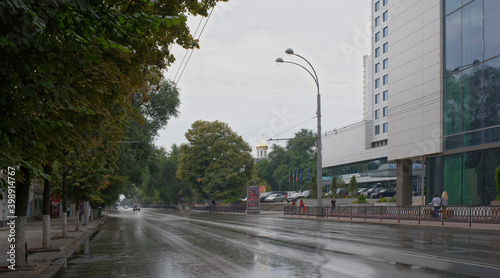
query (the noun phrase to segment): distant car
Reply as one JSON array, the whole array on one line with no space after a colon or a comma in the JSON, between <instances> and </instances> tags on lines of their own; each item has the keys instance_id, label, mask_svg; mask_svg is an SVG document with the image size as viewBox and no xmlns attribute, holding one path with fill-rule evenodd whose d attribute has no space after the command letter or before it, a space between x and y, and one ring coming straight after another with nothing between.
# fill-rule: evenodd
<instances>
[{"instance_id":1,"label":"distant car","mask_svg":"<svg viewBox=\"0 0 500 278\"><path fill-rule=\"evenodd\" d=\"M379 191L371 194L371 198L377 198L390 197L394 197L395 193L396 192L392 189L383 189Z\"/></svg>"},{"instance_id":2,"label":"distant car","mask_svg":"<svg viewBox=\"0 0 500 278\"><path fill-rule=\"evenodd\" d=\"M283 202L285 199L284 195L280 194L272 194L264 200L266 201L264 202Z\"/></svg>"},{"instance_id":3,"label":"distant car","mask_svg":"<svg viewBox=\"0 0 500 278\"><path fill-rule=\"evenodd\" d=\"M364 193L367 198L374 198L371 196L375 193L378 193L380 191L384 189L385 188L379 187L375 187L377 188L371 188L365 192Z\"/></svg>"},{"instance_id":4,"label":"distant car","mask_svg":"<svg viewBox=\"0 0 500 278\"><path fill-rule=\"evenodd\" d=\"M300 198L310 198L310 190L306 190L304 191L300 194Z\"/></svg>"},{"instance_id":5,"label":"distant car","mask_svg":"<svg viewBox=\"0 0 500 278\"><path fill-rule=\"evenodd\" d=\"M302 193L295 193L293 194L287 198L287 201L290 202L294 200L296 200L300 198L301 194Z\"/></svg>"},{"instance_id":6,"label":"distant car","mask_svg":"<svg viewBox=\"0 0 500 278\"><path fill-rule=\"evenodd\" d=\"M130 208L126 205L122 208L126 209Z\"/></svg>"},{"instance_id":7,"label":"distant car","mask_svg":"<svg viewBox=\"0 0 500 278\"><path fill-rule=\"evenodd\" d=\"M367 188L359 188L357 192L358 195L360 195L367 191L369 189Z\"/></svg>"},{"instance_id":8,"label":"distant car","mask_svg":"<svg viewBox=\"0 0 500 278\"><path fill-rule=\"evenodd\" d=\"M337 195L341 197L344 197L349 196L349 193L347 189L345 188L339 188L338 190L337 188L336 195Z\"/></svg>"},{"instance_id":9,"label":"distant car","mask_svg":"<svg viewBox=\"0 0 500 278\"><path fill-rule=\"evenodd\" d=\"M135 203L134 202L133 207L134 212L136 210L140 211L140 207L139 204Z\"/></svg>"},{"instance_id":10,"label":"distant car","mask_svg":"<svg viewBox=\"0 0 500 278\"><path fill-rule=\"evenodd\" d=\"M260 197L260 202L265 202L266 198L270 196L273 192L265 192L261 194Z\"/></svg>"}]
</instances>

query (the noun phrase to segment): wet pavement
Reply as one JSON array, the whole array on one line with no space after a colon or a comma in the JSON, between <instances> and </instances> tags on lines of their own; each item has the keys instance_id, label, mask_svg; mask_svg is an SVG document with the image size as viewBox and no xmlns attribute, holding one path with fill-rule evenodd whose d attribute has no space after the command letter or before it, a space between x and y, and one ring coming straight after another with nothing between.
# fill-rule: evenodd
<instances>
[{"instance_id":1,"label":"wet pavement","mask_svg":"<svg viewBox=\"0 0 500 278\"><path fill-rule=\"evenodd\" d=\"M130 209L107 214L105 224L91 237L89 252L73 255L55 277L458 277L494 277L500 272L500 233L470 230L440 229L400 225L383 225L371 223L359 223L330 220L324 221L280 217L282 213L263 213L256 215L230 215L148 209L136 213Z\"/></svg>"}]
</instances>

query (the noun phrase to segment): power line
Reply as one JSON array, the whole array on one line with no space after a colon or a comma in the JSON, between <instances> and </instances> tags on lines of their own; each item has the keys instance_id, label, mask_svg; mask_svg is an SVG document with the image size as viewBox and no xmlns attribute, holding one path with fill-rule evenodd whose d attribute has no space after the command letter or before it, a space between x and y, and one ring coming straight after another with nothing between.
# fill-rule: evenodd
<instances>
[{"instance_id":1,"label":"power line","mask_svg":"<svg viewBox=\"0 0 500 278\"><path fill-rule=\"evenodd\" d=\"M179 77L176 82L175 79L174 77L174 83L176 83L177 84L182 76L184 71L186 68L194 51L194 49L191 49L191 53L189 55L188 59L187 59L185 64L180 73ZM215 9L215 5L211 10L209 15L206 20L200 33L197 39L199 40L209 20L210 19L214 9ZM195 32L194 36L196 36L196 33L199 28L199 27L201 23L201 19L200 22L196 31ZM187 50L186 55L187 53L190 50ZM176 76L177 78L177 73ZM184 59L183 60L184 62ZM179 74L179 71L178 72Z\"/></svg>"}]
</instances>

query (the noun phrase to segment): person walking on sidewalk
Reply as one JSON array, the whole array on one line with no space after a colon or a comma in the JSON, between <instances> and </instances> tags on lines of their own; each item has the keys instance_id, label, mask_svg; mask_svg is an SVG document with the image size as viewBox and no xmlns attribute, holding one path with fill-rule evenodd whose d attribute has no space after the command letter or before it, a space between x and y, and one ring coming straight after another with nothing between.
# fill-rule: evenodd
<instances>
[{"instance_id":1,"label":"person walking on sidewalk","mask_svg":"<svg viewBox=\"0 0 500 278\"><path fill-rule=\"evenodd\" d=\"M437 218L439 217L438 212L439 209L441 204L441 200L438 195L439 194L435 194L434 198L432 200L429 204L429 205L433 205L434 209L434 217Z\"/></svg>"},{"instance_id":2,"label":"person walking on sidewalk","mask_svg":"<svg viewBox=\"0 0 500 278\"><path fill-rule=\"evenodd\" d=\"M441 199L442 212L443 218L444 219L446 218L446 214L445 212L448 205L448 195L446 191L445 190L442 194Z\"/></svg>"},{"instance_id":3,"label":"person walking on sidewalk","mask_svg":"<svg viewBox=\"0 0 500 278\"><path fill-rule=\"evenodd\" d=\"M291 210L292 214L296 214L295 213L296 202L294 198L292 201L292 206Z\"/></svg>"},{"instance_id":4,"label":"person walking on sidewalk","mask_svg":"<svg viewBox=\"0 0 500 278\"><path fill-rule=\"evenodd\" d=\"M331 211L332 215L335 210L336 202L335 197L332 197L331 204Z\"/></svg>"}]
</instances>

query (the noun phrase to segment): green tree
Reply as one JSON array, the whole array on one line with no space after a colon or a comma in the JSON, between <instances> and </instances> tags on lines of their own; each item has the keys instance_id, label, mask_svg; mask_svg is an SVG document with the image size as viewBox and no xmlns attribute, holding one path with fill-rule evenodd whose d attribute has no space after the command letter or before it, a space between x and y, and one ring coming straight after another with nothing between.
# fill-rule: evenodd
<instances>
[{"instance_id":1,"label":"green tree","mask_svg":"<svg viewBox=\"0 0 500 278\"><path fill-rule=\"evenodd\" d=\"M185 134L189 143L181 145L181 156L179 160L179 167L176 176L189 182L194 194L205 199L227 199L240 196L245 190L254 168L254 160L250 153L251 149L249 145L226 124L218 121L211 122L199 120L193 123L190 129Z\"/></svg>"},{"instance_id":2,"label":"green tree","mask_svg":"<svg viewBox=\"0 0 500 278\"><path fill-rule=\"evenodd\" d=\"M357 181L355 176L352 176L351 178L348 186L348 190L351 196L356 195L358 188Z\"/></svg>"}]
</instances>

